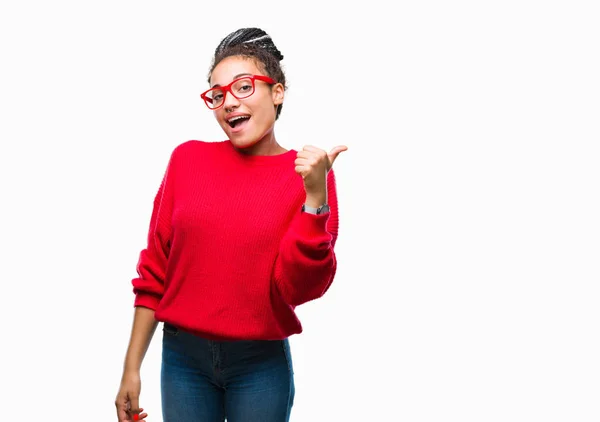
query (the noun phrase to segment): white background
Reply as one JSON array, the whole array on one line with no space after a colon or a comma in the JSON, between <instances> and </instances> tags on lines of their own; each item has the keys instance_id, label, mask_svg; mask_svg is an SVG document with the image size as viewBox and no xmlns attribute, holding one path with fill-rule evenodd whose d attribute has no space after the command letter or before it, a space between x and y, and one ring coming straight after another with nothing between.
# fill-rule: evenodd
<instances>
[{"instance_id":1,"label":"white background","mask_svg":"<svg viewBox=\"0 0 600 422\"><path fill-rule=\"evenodd\" d=\"M282 146L298 149L309 143L327 150L341 143L350 147L335 161L340 204L339 271L328 295L297 309L306 332L291 339L298 391L291 421L597 421L600 402L599 156L600 78L598 13L589 1L406 2L384 7L384 1L354 2L205 2L203 1L4 2L0 8L1 305L0 420L116 421L114 405L133 316L131 284L139 252L144 247L153 198L173 147L189 139L224 140L224 135L200 99L214 48L223 37L239 27L258 26L270 33L283 54L290 87L276 133ZM160 338L156 335L144 362L141 404L149 413L148 421L160 421Z\"/></svg>"}]
</instances>

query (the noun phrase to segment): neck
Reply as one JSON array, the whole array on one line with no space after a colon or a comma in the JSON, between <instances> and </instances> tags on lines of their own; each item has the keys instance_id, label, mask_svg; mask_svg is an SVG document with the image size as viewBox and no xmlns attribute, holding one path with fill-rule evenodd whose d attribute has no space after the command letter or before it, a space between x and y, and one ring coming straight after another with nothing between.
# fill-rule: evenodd
<instances>
[{"instance_id":1,"label":"neck","mask_svg":"<svg viewBox=\"0 0 600 422\"><path fill-rule=\"evenodd\" d=\"M275 135L273 130L271 130L262 138L253 145L249 147L242 149L237 149L241 153L246 155L261 156L268 156L281 154L288 151L286 149L279 145L276 140Z\"/></svg>"}]
</instances>

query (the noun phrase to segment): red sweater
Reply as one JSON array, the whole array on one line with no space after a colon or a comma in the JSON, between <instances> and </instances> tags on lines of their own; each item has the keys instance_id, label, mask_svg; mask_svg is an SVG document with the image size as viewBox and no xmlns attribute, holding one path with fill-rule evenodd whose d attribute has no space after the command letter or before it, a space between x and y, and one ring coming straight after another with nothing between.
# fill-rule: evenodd
<instances>
[{"instance_id":1,"label":"red sweater","mask_svg":"<svg viewBox=\"0 0 600 422\"><path fill-rule=\"evenodd\" d=\"M174 149L154 203L146 249L141 252L137 268L138 277L132 280L135 299L134 305L154 309L156 320L173 324L202 337L215 340L261 339L278 340L302 332L302 326L294 311L296 306L320 297L329 289L336 271L334 248L338 232L338 212L334 170L328 173L328 201L331 213L318 215L300 212L306 197L301 177L294 170L297 151L293 150L274 156L247 156L236 151L230 141L215 142L187 141Z\"/></svg>"}]
</instances>

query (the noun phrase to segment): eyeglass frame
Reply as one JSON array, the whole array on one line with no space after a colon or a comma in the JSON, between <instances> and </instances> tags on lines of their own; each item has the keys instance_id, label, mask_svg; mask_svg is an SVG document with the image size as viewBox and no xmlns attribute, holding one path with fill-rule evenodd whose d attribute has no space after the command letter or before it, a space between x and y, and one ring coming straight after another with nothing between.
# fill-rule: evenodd
<instances>
[{"instance_id":1,"label":"eyeglass frame","mask_svg":"<svg viewBox=\"0 0 600 422\"><path fill-rule=\"evenodd\" d=\"M235 98L239 100L243 99L248 98L254 94L256 90L255 84L255 80L262 81L272 85L278 83L273 79L269 77L261 75L247 75L235 79L229 84L225 86L219 87L214 87L209 89L200 95L200 96L204 101L207 106L210 110L217 110L225 104L226 97L228 92ZM252 83L252 87L253 89L252 94L241 98L239 98L235 95L231 89L232 85L239 81L244 79L250 79ZM219 106L212 108L208 103L213 100L208 97L208 93L214 90L221 90L224 94L222 102Z\"/></svg>"}]
</instances>

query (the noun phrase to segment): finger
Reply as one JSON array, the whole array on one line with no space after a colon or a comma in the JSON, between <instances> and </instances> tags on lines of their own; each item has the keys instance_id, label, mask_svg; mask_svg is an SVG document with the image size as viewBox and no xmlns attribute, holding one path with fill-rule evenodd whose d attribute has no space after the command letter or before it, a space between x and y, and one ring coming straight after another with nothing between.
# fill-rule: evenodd
<instances>
[{"instance_id":1,"label":"finger","mask_svg":"<svg viewBox=\"0 0 600 422\"><path fill-rule=\"evenodd\" d=\"M137 396L133 396L133 394L130 398L131 407L130 405L130 411L134 413L138 413L140 411L139 404L139 397Z\"/></svg>"},{"instance_id":2,"label":"finger","mask_svg":"<svg viewBox=\"0 0 600 422\"><path fill-rule=\"evenodd\" d=\"M137 396L132 396L130 399L130 406L129 413L133 421L138 419L135 419L135 416L140 413L141 409L139 407L139 397Z\"/></svg>"},{"instance_id":3,"label":"finger","mask_svg":"<svg viewBox=\"0 0 600 422\"><path fill-rule=\"evenodd\" d=\"M336 155L336 156L340 153L347 150L348 148L348 147L344 145L340 145L333 148L332 149L328 155Z\"/></svg>"},{"instance_id":4,"label":"finger","mask_svg":"<svg viewBox=\"0 0 600 422\"><path fill-rule=\"evenodd\" d=\"M313 152L317 152L321 151L321 149L316 147L312 145L305 145L302 150L304 151Z\"/></svg>"},{"instance_id":5,"label":"finger","mask_svg":"<svg viewBox=\"0 0 600 422\"><path fill-rule=\"evenodd\" d=\"M118 421L120 422L124 422L128 420L128 412L127 399L124 397L118 397L115 403L117 410Z\"/></svg>"},{"instance_id":6,"label":"finger","mask_svg":"<svg viewBox=\"0 0 600 422\"><path fill-rule=\"evenodd\" d=\"M314 152L308 151L300 151L297 153L297 157L300 158L309 158L314 156Z\"/></svg>"},{"instance_id":7,"label":"finger","mask_svg":"<svg viewBox=\"0 0 600 422\"><path fill-rule=\"evenodd\" d=\"M304 179L307 173L306 167L302 166L295 166L295 172L302 176L303 180Z\"/></svg>"},{"instance_id":8,"label":"finger","mask_svg":"<svg viewBox=\"0 0 600 422\"><path fill-rule=\"evenodd\" d=\"M311 164L311 160L310 159L302 158L298 158L294 161L295 165L302 165L307 166Z\"/></svg>"},{"instance_id":9,"label":"finger","mask_svg":"<svg viewBox=\"0 0 600 422\"><path fill-rule=\"evenodd\" d=\"M338 155L342 152L347 150L348 148L345 146L336 146L330 151L328 155L330 166L333 165L334 162Z\"/></svg>"},{"instance_id":10,"label":"finger","mask_svg":"<svg viewBox=\"0 0 600 422\"><path fill-rule=\"evenodd\" d=\"M125 409L119 408L117 409L118 421L119 422L125 422L129 420L128 416L128 412Z\"/></svg>"},{"instance_id":11,"label":"finger","mask_svg":"<svg viewBox=\"0 0 600 422\"><path fill-rule=\"evenodd\" d=\"M144 418L147 417L147 414L137 414L137 413L132 416L132 420L136 422L143 422Z\"/></svg>"},{"instance_id":12,"label":"finger","mask_svg":"<svg viewBox=\"0 0 600 422\"><path fill-rule=\"evenodd\" d=\"M299 164L310 166L316 166L320 165L321 159L315 154L313 154L307 157L297 157L295 161L298 165ZM325 164L327 163L327 159L323 160L324 165Z\"/></svg>"},{"instance_id":13,"label":"finger","mask_svg":"<svg viewBox=\"0 0 600 422\"><path fill-rule=\"evenodd\" d=\"M147 414L142 412L144 409L143 408L139 408L137 412L133 414L132 413L132 418L135 420L140 420L147 416ZM137 419L136 418L137 415Z\"/></svg>"},{"instance_id":14,"label":"finger","mask_svg":"<svg viewBox=\"0 0 600 422\"><path fill-rule=\"evenodd\" d=\"M149 415L143 411L143 407L138 409L133 409L128 411L128 415L126 421L141 421Z\"/></svg>"}]
</instances>

